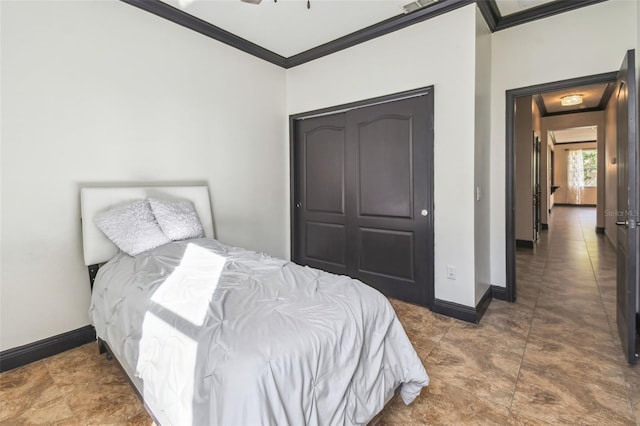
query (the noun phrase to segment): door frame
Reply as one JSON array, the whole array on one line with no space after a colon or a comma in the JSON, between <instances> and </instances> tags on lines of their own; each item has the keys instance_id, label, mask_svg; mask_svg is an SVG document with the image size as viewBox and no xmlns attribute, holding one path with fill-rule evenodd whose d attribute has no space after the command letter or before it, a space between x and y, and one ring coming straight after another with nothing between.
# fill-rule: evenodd
<instances>
[{"instance_id":1,"label":"door frame","mask_svg":"<svg viewBox=\"0 0 640 426\"><path fill-rule=\"evenodd\" d=\"M534 195L533 218L533 231L534 237L533 241L534 245L539 239L541 228L541 166L540 162L541 158L541 138L533 130L533 135L532 172L533 176L532 180L533 184L532 191Z\"/></svg>"},{"instance_id":2,"label":"door frame","mask_svg":"<svg viewBox=\"0 0 640 426\"><path fill-rule=\"evenodd\" d=\"M515 189L516 185L515 178L515 99L521 96L534 95L539 93L566 89L578 86L611 82L615 82L617 78L617 71L605 73L534 85L506 91L506 106L505 169L505 203L506 251L506 279L505 300L513 303L516 299L516 260L515 225Z\"/></svg>"},{"instance_id":3,"label":"door frame","mask_svg":"<svg viewBox=\"0 0 640 426\"><path fill-rule=\"evenodd\" d=\"M427 234L427 263L428 272L427 295L427 308L432 309L434 301L434 236L435 232L434 225L434 120L433 102L434 98L434 85L410 90L348 103L333 106L295 114L289 115L289 131L290 163L289 167L290 175L290 255L292 259L296 249L295 226L296 203L295 196L296 192L295 165L295 138L297 131L297 123L302 120L315 117L334 114L360 108L367 107L422 96L431 95L431 108L430 127L428 131L429 145L427 149L427 169L430 174L427 185L426 206L430 213L427 218L427 227L432 231Z\"/></svg>"}]
</instances>

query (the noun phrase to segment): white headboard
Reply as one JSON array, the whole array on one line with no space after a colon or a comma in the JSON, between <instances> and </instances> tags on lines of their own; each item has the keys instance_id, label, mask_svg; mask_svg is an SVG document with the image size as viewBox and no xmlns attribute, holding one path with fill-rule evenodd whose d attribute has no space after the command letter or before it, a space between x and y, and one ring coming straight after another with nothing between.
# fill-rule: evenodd
<instances>
[{"instance_id":1,"label":"white headboard","mask_svg":"<svg viewBox=\"0 0 640 426\"><path fill-rule=\"evenodd\" d=\"M213 221L208 186L159 186L157 187L85 187L81 189L81 211L83 242L84 261L87 266L105 262L109 260L117 253L118 249L102 232L94 223L94 218L97 213L124 202L152 197L167 199L185 199L193 202L204 230L206 237L214 238Z\"/></svg>"}]
</instances>

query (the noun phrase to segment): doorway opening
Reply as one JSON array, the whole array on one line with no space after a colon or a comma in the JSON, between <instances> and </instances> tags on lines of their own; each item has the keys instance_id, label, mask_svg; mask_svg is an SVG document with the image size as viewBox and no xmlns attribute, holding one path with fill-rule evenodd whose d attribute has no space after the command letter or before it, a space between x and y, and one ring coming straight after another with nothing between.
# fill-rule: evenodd
<instances>
[{"instance_id":1,"label":"doorway opening","mask_svg":"<svg viewBox=\"0 0 640 426\"><path fill-rule=\"evenodd\" d=\"M545 131L531 127L531 133L523 138L533 160L535 150L529 149L531 135L542 134L548 141L543 144L541 170L548 172L553 169L554 180L547 178L541 180L543 188L548 187L547 203L552 190L556 192L563 183L554 181L558 176L559 154L565 153L567 168L565 199L567 205L585 205L585 168L596 184L596 229L589 230L589 235L606 233L606 239L600 235L599 241L612 253L615 299L612 304L613 315L608 314L612 332L616 327L628 363L635 364L639 358L637 324L640 317L640 280L637 273L639 263L638 200L638 176L637 99L635 69L635 51L628 50L619 71L510 90L506 92L506 259L506 299L514 302L516 298L516 245L517 203L518 198L517 164L519 122L518 115L526 116L528 112L523 106L530 96L533 106L531 111L536 112L536 103L553 93L566 91L560 100L570 99L574 105L582 103L584 95L576 92L580 89L605 84L605 93L595 111L600 111L600 117L606 117L607 126L591 123L566 123L554 130L548 121ZM576 127L593 127L597 134L595 153L592 147L558 150L552 139L568 129L576 133ZM556 283L568 279L578 286L582 281L571 278L562 262L556 264ZM535 186L530 186L532 193L527 202L536 204ZM600 272L589 255L587 260L594 274ZM532 160L526 170L531 176L536 173L534 169L536 163ZM566 295L566 303L574 302L577 297L573 293ZM615 191L605 191L605 175L607 184ZM546 261L553 265L553 257L547 256ZM585 238L584 243L589 251L589 243ZM609 214L605 221L605 205ZM537 109L544 111L544 102ZM532 244L537 234L532 232ZM544 162L552 159L553 166ZM579 267L573 272L582 273ZM556 149L548 148L550 142ZM606 143L603 133L606 127ZM551 213L545 209L542 215ZM608 134L612 129L615 135ZM526 163L521 160L520 166Z\"/></svg>"},{"instance_id":2,"label":"doorway opening","mask_svg":"<svg viewBox=\"0 0 640 426\"><path fill-rule=\"evenodd\" d=\"M548 229L552 203L561 187L568 185L557 180L558 174L559 153L553 140L556 132L571 128L596 126L602 132L600 139L604 140L604 126L585 113L600 112L605 109L615 86L617 72L611 72L515 89L506 92L506 183L506 301L516 301L516 247L534 249L540 233ZM582 103L570 108L561 106L562 98L572 94L582 95ZM602 166L604 159L604 144L600 145L599 156ZM604 215L604 199L600 204L602 217ZM592 95L586 103L587 93ZM604 172L600 180L604 185Z\"/></svg>"},{"instance_id":3,"label":"doorway opening","mask_svg":"<svg viewBox=\"0 0 640 426\"><path fill-rule=\"evenodd\" d=\"M604 173L599 168L598 143L602 144L607 141L598 140L598 125L593 125L555 130L548 130L549 149L554 153L552 163L550 160L549 169L554 172L549 174L549 184L552 188L553 193L549 195L548 212L550 216L554 206L565 206L602 207L602 202L606 196L603 178L598 181L598 175ZM596 232L604 233L604 223L602 227L596 227ZM602 187L597 186L600 181Z\"/></svg>"}]
</instances>

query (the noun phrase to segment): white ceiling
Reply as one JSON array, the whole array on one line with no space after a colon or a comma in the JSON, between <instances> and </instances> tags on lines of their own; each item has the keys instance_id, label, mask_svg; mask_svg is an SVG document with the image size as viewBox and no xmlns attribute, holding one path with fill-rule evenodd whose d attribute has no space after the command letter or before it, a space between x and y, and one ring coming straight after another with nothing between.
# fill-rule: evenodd
<instances>
[{"instance_id":1,"label":"white ceiling","mask_svg":"<svg viewBox=\"0 0 640 426\"><path fill-rule=\"evenodd\" d=\"M311 8L307 9L307 0L264 0L258 5L241 2L240 0L161 0L172 6L285 57L289 57L387 19L404 13L402 6L412 0L310 0Z\"/></svg>"},{"instance_id":2,"label":"white ceiling","mask_svg":"<svg viewBox=\"0 0 640 426\"><path fill-rule=\"evenodd\" d=\"M578 142L589 141L589 142L597 140L597 126L586 126L584 127L578 127L559 130L554 131L550 132L554 137L555 143L565 143Z\"/></svg>"},{"instance_id":3,"label":"white ceiling","mask_svg":"<svg viewBox=\"0 0 640 426\"><path fill-rule=\"evenodd\" d=\"M542 5L542 4L549 3L556 0L496 0L496 3L501 14L503 16L523 11L530 8Z\"/></svg>"},{"instance_id":4,"label":"white ceiling","mask_svg":"<svg viewBox=\"0 0 640 426\"><path fill-rule=\"evenodd\" d=\"M598 107L601 102L609 83L602 83L600 84L574 87L574 88L557 91L542 93L541 95L546 108L547 113L567 112L569 111L580 112L580 110ZM561 106L561 100L563 96L578 94L583 95L583 101L581 104L573 106Z\"/></svg>"}]
</instances>

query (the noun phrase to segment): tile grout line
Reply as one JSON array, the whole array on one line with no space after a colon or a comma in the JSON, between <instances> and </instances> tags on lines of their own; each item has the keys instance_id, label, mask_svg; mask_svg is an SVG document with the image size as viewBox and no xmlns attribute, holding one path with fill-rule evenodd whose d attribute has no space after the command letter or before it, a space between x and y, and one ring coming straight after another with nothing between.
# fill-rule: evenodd
<instances>
[{"instance_id":1,"label":"tile grout line","mask_svg":"<svg viewBox=\"0 0 640 426\"><path fill-rule=\"evenodd\" d=\"M54 376L51 371L50 364L51 359L57 355L51 356L38 361L42 363L47 373L56 389L61 395L62 402L72 415L71 419L75 422L81 423L78 417L76 413L71 407L69 403L69 394L63 392L60 385ZM66 418L65 421L70 419Z\"/></svg>"},{"instance_id":2,"label":"tile grout line","mask_svg":"<svg viewBox=\"0 0 640 426\"><path fill-rule=\"evenodd\" d=\"M602 295L601 288L598 277L595 271L595 268L593 263L592 254L591 250L590 250L586 240L582 224L581 216L579 216L580 223L580 227L587 253L591 270L599 297L601 307L604 314L605 318L607 318L607 324L609 329L609 333L612 341L611 343L615 346L615 335L614 331L611 326L611 322L609 320L609 316L604 305L604 301Z\"/></svg>"},{"instance_id":3,"label":"tile grout line","mask_svg":"<svg viewBox=\"0 0 640 426\"><path fill-rule=\"evenodd\" d=\"M524 361L524 359L532 330L533 324L535 317L538 304L538 300L540 296L541 289L539 289L533 306L531 318L529 322L529 328L526 339L519 365L513 392L511 396L511 400L508 409L508 418L512 418L512 411L513 401L514 401L521 375L522 366ZM544 262L543 273L540 277L540 282L542 285L543 276L546 271L548 262L548 251L544 256Z\"/></svg>"}]
</instances>

